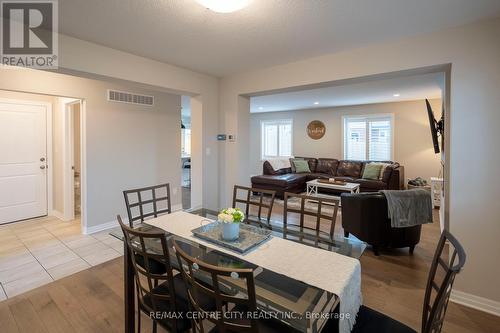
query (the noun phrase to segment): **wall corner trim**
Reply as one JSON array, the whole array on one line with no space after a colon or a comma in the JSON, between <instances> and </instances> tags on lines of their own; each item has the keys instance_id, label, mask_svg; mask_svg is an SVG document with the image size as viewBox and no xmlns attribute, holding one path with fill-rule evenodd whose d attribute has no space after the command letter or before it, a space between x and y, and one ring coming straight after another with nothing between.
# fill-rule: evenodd
<instances>
[{"instance_id":1,"label":"wall corner trim","mask_svg":"<svg viewBox=\"0 0 500 333\"><path fill-rule=\"evenodd\" d=\"M453 290L450 297L450 300L455 303L459 304L478 310L491 314L498 316L500 316L500 302L477 296L467 293L461 291Z\"/></svg>"}]
</instances>

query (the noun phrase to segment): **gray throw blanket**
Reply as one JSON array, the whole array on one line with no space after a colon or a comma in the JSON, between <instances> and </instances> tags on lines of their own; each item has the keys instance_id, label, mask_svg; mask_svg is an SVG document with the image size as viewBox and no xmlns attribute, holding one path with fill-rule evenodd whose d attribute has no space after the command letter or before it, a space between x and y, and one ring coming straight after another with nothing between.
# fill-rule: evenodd
<instances>
[{"instance_id":1,"label":"gray throw blanket","mask_svg":"<svg viewBox=\"0 0 500 333\"><path fill-rule=\"evenodd\" d=\"M385 195L388 203L388 214L391 221L391 226L395 228L401 228L414 226L433 222L432 217L432 210L433 210L431 194L427 190L421 189L414 189L410 190L384 190L380 191Z\"/></svg>"}]
</instances>

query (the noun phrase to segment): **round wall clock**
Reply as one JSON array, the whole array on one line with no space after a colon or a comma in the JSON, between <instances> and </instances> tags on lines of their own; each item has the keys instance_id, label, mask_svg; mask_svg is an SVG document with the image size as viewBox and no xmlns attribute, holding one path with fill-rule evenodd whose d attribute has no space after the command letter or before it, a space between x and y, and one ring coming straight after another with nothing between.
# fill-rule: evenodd
<instances>
[{"instance_id":1,"label":"round wall clock","mask_svg":"<svg viewBox=\"0 0 500 333\"><path fill-rule=\"evenodd\" d=\"M314 140L318 140L322 138L325 134L326 130L324 123L318 120L314 120L309 123L307 127L307 133L310 138Z\"/></svg>"}]
</instances>

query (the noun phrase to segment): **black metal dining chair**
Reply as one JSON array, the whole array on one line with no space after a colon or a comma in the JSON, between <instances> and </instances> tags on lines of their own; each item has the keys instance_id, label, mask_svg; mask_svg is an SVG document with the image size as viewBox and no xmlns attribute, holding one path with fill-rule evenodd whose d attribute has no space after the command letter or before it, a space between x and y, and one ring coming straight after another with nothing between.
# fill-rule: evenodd
<instances>
[{"instance_id":1,"label":"black metal dining chair","mask_svg":"<svg viewBox=\"0 0 500 333\"><path fill-rule=\"evenodd\" d=\"M297 234L300 236L313 236L318 240L326 237L326 239L333 240L337 216L339 208L339 199L335 198L317 197L285 192L284 197L283 220L283 226L286 233ZM307 217L311 217L313 221L306 221ZM328 230L323 230L325 225ZM294 214L296 218L291 218ZM329 213L327 209L331 210Z\"/></svg>"},{"instance_id":2,"label":"black metal dining chair","mask_svg":"<svg viewBox=\"0 0 500 333\"><path fill-rule=\"evenodd\" d=\"M171 213L171 204L170 187L168 183L141 188L126 190L123 193L125 200L129 224L130 228L134 228L134 222L139 222L141 223L148 219ZM151 265L151 269L153 269L155 274L164 274L166 273L164 265L159 263ZM142 258L140 256L136 258L139 265L143 265Z\"/></svg>"},{"instance_id":3,"label":"black metal dining chair","mask_svg":"<svg viewBox=\"0 0 500 333\"><path fill-rule=\"evenodd\" d=\"M276 195L276 191L253 188L237 185L235 185L233 191L233 197L232 208L240 208L237 206L243 206L243 210L245 213L245 223L255 223L261 226L270 227L270 221ZM257 216L251 215L255 213L255 209L257 212Z\"/></svg>"},{"instance_id":4,"label":"black metal dining chair","mask_svg":"<svg viewBox=\"0 0 500 333\"><path fill-rule=\"evenodd\" d=\"M206 321L215 327L210 329L210 333L221 332L295 332L291 327L277 320L256 319L257 308L255 282L253 269L247 268L232 268L215 266L204 262L197 258L191 256L183 250L181 243L174 241L174 246L179 266L187 288L187 293L191 308L197 315L193 316L192 323L193 333L199 332L205 333L207 329ZM245 293L236 292L230 285L237 285L246 291ZM216 308L207 308L207 298L216 303ZM200 282L200 275L206 276L211 283Z\"/></svg>"},{"instance_id":5,"label":"black metal dining chair","mask_svg":"<svg viewBox=\"0 0 500 333\"><path fill-rule=\"evenodd\" d=\"M143 222L148 219L157 217L161 215L171 213L171 206L170 185L168 183L136 189L132 189L123 191L126 205L130 228L134 226L134 222L138 221Z\"/></svg>"},{"instance_id":6,"label":"black metal dining chair","mask_svg":"<svg viewBox=\"0 0 500 333\"><path fill-rule=\"evenodd\" d=\"M177 319L171 319L167 316L154 317L150 314L158 314L178 312L185 314L188 310L188 302L185 285L181 275L175 274L170 262L170 258L165 233L161 232L146 232L133 229L123 223L120 214L116 217L124 235L124 241L132 262L135 279L137 299L137 312L138 332L141 332L141 312L147 314L153 321L153 332L157 331L157 323L171 332L185 332L191 328L191 323L187 318Z\"/></svg>"},{"instance_id":7,"label":"black metal dining chair","mask_svg":"<svg viewBox=\"0 0 500 333\"><path fill-rule=\"evenodd\" d=\"M461 270L465 264L466 254L462 246L452 234L445 230L441 235L431 266L428 277L423 307L421 329L421 333L437 333L441 332L449 300L455 277ZM416 331L409 327L379 312L365 306L361 306L352 333L359 333L377 332L384 333L415 333ZM443 249L448 249L447 244L452 248L451 256L447 256L448 252ZM328 325L333 325L335 322L329 322Z\"/></svg>"}]
</instances>

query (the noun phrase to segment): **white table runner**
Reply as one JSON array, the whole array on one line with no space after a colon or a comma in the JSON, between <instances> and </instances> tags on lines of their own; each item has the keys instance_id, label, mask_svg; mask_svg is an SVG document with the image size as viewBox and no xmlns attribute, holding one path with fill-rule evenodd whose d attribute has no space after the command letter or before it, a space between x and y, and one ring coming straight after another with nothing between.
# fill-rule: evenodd
<instances>
[{"instance_id":1,"label":"white table runner","mask_svg":"<svg viewBox=\"0 0 500 333\"><path fill-rule=\"evenodd\" d=\"M340 297L340 313L350 317L340 321L340 333L346 333L351 331L359 308L362 303L361 286L361 269L359 260L332 252L272 236L270 240L262 244L247 254L243 255L209 242L200 239L193 236L191 230L200 226L206 218L185 212L179 211L146 221L146 223L155 226L175 235L185 238L206 246L242 259L262 267L333 293Z\"/></svg>"}]
</instances>

